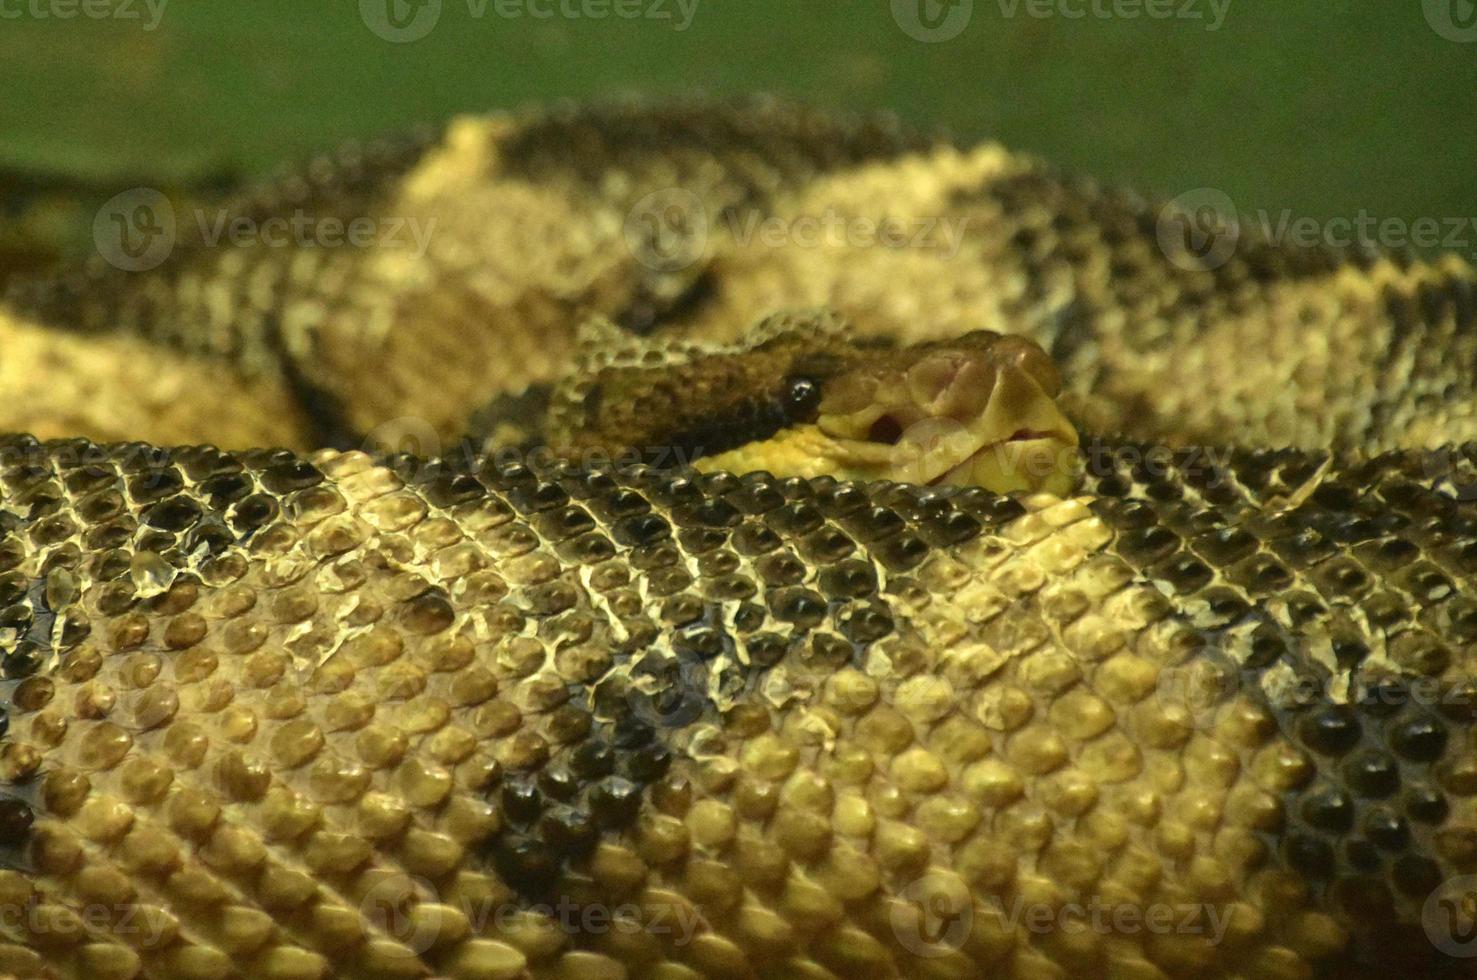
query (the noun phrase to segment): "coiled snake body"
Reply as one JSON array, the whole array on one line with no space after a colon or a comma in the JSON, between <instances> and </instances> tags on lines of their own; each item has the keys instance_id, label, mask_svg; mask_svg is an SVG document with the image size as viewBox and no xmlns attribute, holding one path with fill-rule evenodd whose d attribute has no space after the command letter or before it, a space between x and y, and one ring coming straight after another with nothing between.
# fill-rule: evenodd
<instances>
[{"instance_id":1,"label":"coiled snake body","mask_svg":"<svg viewBox=\"0 0 1477 980\"><path fill-rule=\"evenodd\" d=\"M0 974L71 977L1308 977L1413 970L1471 974L1477 856L1475 471L1473 273L1464 262L1279 248L1225 223L1198 244L1167 211L1066 179L992 145L960 147L880 123L755 104L619 106L460 120L423 139L358 147L215 211L176 201L172 253L147 272L92 264L12 291L0 316L0 429L30 432L0 441L0 846ZM1033 338L1061 372L1060 406L1082 435L1078 481L1063 494L624 466L465 453L458 441L481 408L560 374L592 313L657 344L730 341L776 310L822 307L904 345L987 331ZM208 238L216 214L260 230L271 217L301 217L308 238L365 217L374 245ZM391 228L426 229L421 249Z\"/></svg>"}]
</instances>

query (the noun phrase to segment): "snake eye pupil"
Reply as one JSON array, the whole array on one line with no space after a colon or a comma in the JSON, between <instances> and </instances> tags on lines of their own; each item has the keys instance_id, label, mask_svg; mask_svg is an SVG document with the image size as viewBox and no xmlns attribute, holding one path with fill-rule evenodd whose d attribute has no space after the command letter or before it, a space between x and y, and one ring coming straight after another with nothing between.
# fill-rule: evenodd
<instances>
[{"instance_id":1,"label":"snake eye pupil","mask_svg":"<svg viewBox=\"0 0 1477 980\"><path fill-rule=\"evenodd\" d=\"M804 376L787 379L785 395L787 412L792 419L806 419L813 418L820 405L822 394L821 385L814 379Z\"/></svg>"}]
</instances>

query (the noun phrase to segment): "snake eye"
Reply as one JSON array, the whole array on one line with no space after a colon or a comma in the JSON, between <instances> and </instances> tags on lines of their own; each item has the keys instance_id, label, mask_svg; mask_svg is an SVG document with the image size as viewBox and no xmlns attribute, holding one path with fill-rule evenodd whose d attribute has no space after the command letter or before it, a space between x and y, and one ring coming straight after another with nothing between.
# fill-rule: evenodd
<instances>
[{"instance_id":1,"label":"snake eye","mask_svg":"<svg viewBox=\"0 0 1477 980\"><path fill-rule=\"evenodd\" d=\"M785 380L784 391L784 400L785 410L790 419L797 421L810 421L815 418L822 399L822 386L816 379L805 376L795 376Z\"/></svg>"}]
</instances>

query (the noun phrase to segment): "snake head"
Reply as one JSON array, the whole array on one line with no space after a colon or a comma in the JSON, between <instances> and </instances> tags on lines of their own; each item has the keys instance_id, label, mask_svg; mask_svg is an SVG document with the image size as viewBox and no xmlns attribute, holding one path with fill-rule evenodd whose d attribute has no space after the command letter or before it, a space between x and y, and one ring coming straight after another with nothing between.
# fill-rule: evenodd
<instances>
[{"instance_id":1,"label":"snake head","mask_svg":"<svg viewBox=\"0 0 1477 980\"><path fill-rule=\"evenodd\" d=\"M853 336L843 322L827 312L771 316L733 346L641 341L618 337L608 328L586 330L584 362L554 394L548 428L550 446L567 455L598 447L604 453L691 464L700 471L767 471L773 475L981 486L997 492L1042 491L1064 494L1071 488L1078 440L1074 427L1055 403L1062 383L1053 363L1037 345L1023 338L980 330L955 339L902 347Z\"/></svg>"},{"instance_id":2,"label":"snake head","mask_svg":"<svg viewBox=\"0 0 1477 980\"><path fill-rule=\"evenodd\" d=\"M815 429L831 443L827 454L854 479L887 479L920 484L978 485L997 492L1042 490L1062 494L1070 489L1078 439L1076 430L1057 405L1062 386L1056 367L1038 345L1022 337L978 331L960 337L857 359L827 384L816 415Z\"/></svg>"}]
</instances>

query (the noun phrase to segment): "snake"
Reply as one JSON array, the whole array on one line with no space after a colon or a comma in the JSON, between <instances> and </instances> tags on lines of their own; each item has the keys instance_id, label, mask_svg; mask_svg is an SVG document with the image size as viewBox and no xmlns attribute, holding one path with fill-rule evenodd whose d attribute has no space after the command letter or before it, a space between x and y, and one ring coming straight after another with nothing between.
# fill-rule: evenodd
<instances>
[{"instance_id":1,"label":"snake","mask_svg":"<svg viewBox=\"0 0 1477 980\"><path fill-rule=\"evenodd\" d=\"M1477 909L1477 510L1474 272L1463 258L1286 244L1233 216L1100 186L993 143L966 143L899 123L758 97L730 102L628 100L490 113L345 147L227 196L132 191L101 229L156 236L8 280L0 318L0 521L0 976L71 978L1066 978L1473 976Z\"/></svg>"}]
</instances>

